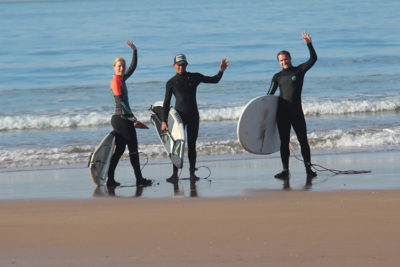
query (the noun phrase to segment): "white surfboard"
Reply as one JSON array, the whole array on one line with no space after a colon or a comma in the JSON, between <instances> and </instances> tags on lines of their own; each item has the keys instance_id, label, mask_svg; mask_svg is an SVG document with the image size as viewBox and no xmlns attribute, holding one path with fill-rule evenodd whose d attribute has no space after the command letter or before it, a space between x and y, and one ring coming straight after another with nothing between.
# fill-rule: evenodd
<instances>
[{"instance_id":1,"label":"white surfboard","mask_svg":"<svg viewBox=\"0 0 400 267\"><path fill-rule=\"evenodd\" d=\"M266 96L257 97L248 102L248 103L243 109L238 122L237 131L238 139L241 146L247 151L254 154L270 154L276 152L280 149L280 140L276 122L276 116L279 97L277 96L270 95Z\"/></svg>"},{"instance_id":2,"label":"white surfboard","mask_svg":"<svg viewBox=\"0 0 400 267\"><path fill-rule=\"evenodd\" d=\"M110 162L112 155L114 151L115 141L115 136L113 132L109 132L103 139L96 148L94 152L90 155L89 165L90 173L93 180L96 185L101 186L105 185L107 181L107 176Z\"/></svg>"},{"instance_id":3,"label":"white surfboard","mask_svg":"<svg viewBox=\"0 0 400 267\"><path fill-rule=\"evenodd\" d=\"M161 131L161 127L163 110L163 101L159 101L150 106L150 110L154 113L151 116L151 120L156 129L156 130L161 142L162 143L172 162L178 169L183 167L184 156L185 140L184 125L182 121L178 112L172 107L170 107L167 124L168 124L169 131Z\"/></svg>"}]
</instances>

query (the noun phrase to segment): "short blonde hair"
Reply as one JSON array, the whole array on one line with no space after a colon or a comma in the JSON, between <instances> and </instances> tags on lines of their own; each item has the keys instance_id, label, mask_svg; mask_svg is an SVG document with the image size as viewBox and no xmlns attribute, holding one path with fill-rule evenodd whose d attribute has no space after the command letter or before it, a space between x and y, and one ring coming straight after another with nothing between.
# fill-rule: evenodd
<instances>
[{"instance_id":1,"label":"short blonde hair","mask_svg":"<svg viewBox=\"0 0 400 267\"><path fill-rule=\"evenodd\" d=\"M124 58L120 57L118 57L114 60L113 64L113 68L117 63L118 62L122 62L124 66L126 66L126 62Z\"/></svg>"}]
</instances>

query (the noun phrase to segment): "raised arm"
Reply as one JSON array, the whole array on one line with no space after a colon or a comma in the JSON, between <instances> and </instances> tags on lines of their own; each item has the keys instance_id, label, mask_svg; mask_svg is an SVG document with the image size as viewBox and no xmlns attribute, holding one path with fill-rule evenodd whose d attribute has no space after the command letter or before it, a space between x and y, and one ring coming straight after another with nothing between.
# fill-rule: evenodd
<instances>
[{"instance_id":1,"label":"raised arm","mask_svg":"<svg viewBox=\"0 0 400 267\"><path fill-rule=\"evenodd\" d=\"M301 68L305 71L306 71L312 67L317 60L317 55L314 48L312 44L312 40L310 36L310 34L305 31L302 33L302 37L305 42L306 43L309 50L310 56L309 60L306 62L298 66Z\"/></svg>"},{"instance_id":2,"label":"raised arm","mask_svg":"<svg viewBox=\"0 0 400 267\"><path fill-rule=\"evenodd\" d=\"M137 66L137 49L133 42L128 40L127 42L126 42L129 47L133 50L133 54L131 63L128 69L124 75L124 80L126 80L132 75L135 70Z\"/></svg>"},{"instance_id":3,"label":"raised arm","mask_svg":"<svg viewBox=\"0 0 400 267\"><path fill-rule=\"evenodd\" d=\"M207 83L218 83L222 77L224 72L227 68L229 65L229 63L226 58L223 58L221 61L219 71L216 75L212 76L210 76L200 75L200 82Z\"/></svg>"}]
</instances>

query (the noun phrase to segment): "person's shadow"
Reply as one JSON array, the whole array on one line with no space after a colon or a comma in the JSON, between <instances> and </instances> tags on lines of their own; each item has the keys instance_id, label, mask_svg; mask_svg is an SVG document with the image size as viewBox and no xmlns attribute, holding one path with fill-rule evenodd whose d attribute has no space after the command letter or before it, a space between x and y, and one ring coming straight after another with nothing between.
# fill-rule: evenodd
<instances>
[{"instance_id":1,"label":"person's shadow","mask_svg":"<svg viewBox=\"0 0 400 267\"><path fill-rule=\"evenodd\" d=\"M304 190L308 190L312 189L312 182L313 178L307 177L306 179L306 183L304 187Z\"/></svg>"},{"instance_id":2,"label":"person's shadow","mask_svg":"<svg viewBox=\"0 0 400 267\"><path fill-rule=\"evenodd\" d=\"M291 190L290 182L290 178L289 177L287 178L274 178L276 179L283 182L283 186L282 190L289 191Z\"/></svg>"},{"instance_id":3,"label":"person's shadow","mask_svg":"<svg viewBox=\"0 0 400 267\"><path fill-rule=\"evenodd\" d=\"M178 197L182 197L184 196L184 192L182 188L180 188L178 179L169 179L171 180L166 180L173 185L174 196ZM196 183L195 181L190 180L190 197L198 197L198 195Z\"/></svg>"},{"instance_id":4,"label":"person's shadow","mask_svg":"<svg viewBox=\"0 0 400 267\"><path fill-rule=\"evenodd\" d=\"M196 183L195 181L191 180L190 183L190 197L198 197L198 195Z\"/></svg>"},{"instance_id":5,"label":"person's shadow","mask_svg":"<svg viewBox=\"0 0 400 267\"><path fill-rule=\"evenodd\" d=\"M289 178L286 178L282 179L278 179L281 180L283 183L283 187L282 189L286 191L290 191L291 189L290 183L290 179ZM307 176L306 182L304 186L304 190L311 190L312 188L312 182L313 178L308 178Z\"/></svg>"},{"instance_id":6,"label":"person's shadow","mask_svg":"<svg viewBox=\"0 0 400 267\"><path fill-rule=\"evenodd\" d=\"M283 178L283 190L288 191L292 190L291 189L290 183L290 179L289 178L285 178L284 180Z\"/></svg>"},{"instance_id":7,"label":"person's shadow","mask_svg":"<svg viewBox=\"0 0 400 267\"><path fill-rule=\"evenodd\" d=\"M112 186L97 186L94 191L92 195L95 197L119 197L115 192L118 187ZM135 186L136 190L135 189L135 194L131 197L141 197L143 192L143 186Z\"/></svg>"}]
</instances>

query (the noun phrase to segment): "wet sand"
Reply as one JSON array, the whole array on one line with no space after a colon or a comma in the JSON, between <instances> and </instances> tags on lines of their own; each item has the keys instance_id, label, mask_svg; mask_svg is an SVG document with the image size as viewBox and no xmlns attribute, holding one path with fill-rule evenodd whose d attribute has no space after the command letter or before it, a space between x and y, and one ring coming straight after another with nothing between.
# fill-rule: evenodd
<instances>
[{"instance_id":1,"label":"wet sand","mask_svg":"<svg viewBox=\"0 0 400 267\"><path fill-rule=\"evenodd\" d=\"M184 180L175 185L165 182L165 178L156 178L169 173L171 167L167 164L148 165L144 171L147 177L154 178L158 185L140 190L134 187L118 188L113 192L104 188L95 188L86 168L34 170L0 173L1 198L0 203L0 266L231 266L398 266L400 259L400 194L398 178L400 152L374 152L314 156L314 162L337 169L370 169L373 173L356 175L333 175L321 173L311 186L305 186L304 169L301 164L291 159L292 175L289 186L272 178L281 165L278 157L261 158L209 159L199 163L209 166L212 172L211 181L202 180L194 184ZM127 186L133 182L129 176L132 171L127 163L118 167L120 181Z\"/></svg>"},{"instance_id":2,"label":"wet sand","mask_svg":"<svg viewBox=\"0 0 400 267\"><path fill-rule=\"evenodd\" d=\"M318 178L314 180L312 186L306 186L306 179L303 163L293 158L290 161L291 173L290 184L274 179L274 174L281 171L281 163L278 153L268 156L236 155L221 157L199 157L198 166L207 166L212 173L208 180L202 179L194 185L184 179L174 185L164 181L172 172L170 161L158 161L152 160L143 170L143 176L154 180L155 186L139 190L134 185L133 171L128 161L120 162L116 170L116 179L124 186L110 192L105 188L96 188L90 176L87 166L74 166L50 167L12 171L13 170L0 170L0 200L11 199L89 199L103 196L157 198L184 197L228 197L241 196L261 192L288 190L297 191L305 190L319 192L342 190L375 190L400 189L400 184L398 180L400 169L400 151L386 152L329 153L321 153L313 152L313 162L329 168L340 170L371 170L371 173L352 175L334 175L329 172L318 172ZM206 177L209 173L208 168L200 168L197 174L201 177ZM187 178L189 174L186 165L180 174L180 178ZM143 157L142 163L146 162Z\"/></svg>"}]
</instances>

